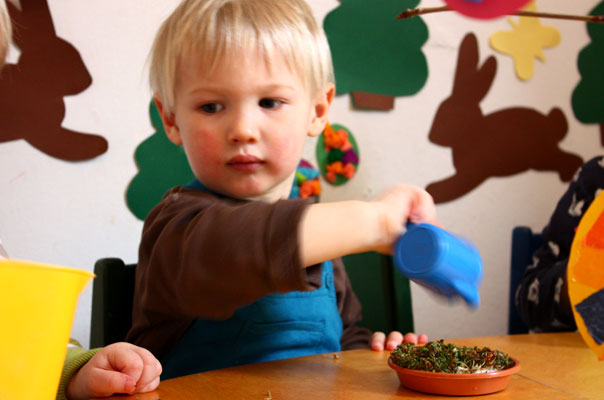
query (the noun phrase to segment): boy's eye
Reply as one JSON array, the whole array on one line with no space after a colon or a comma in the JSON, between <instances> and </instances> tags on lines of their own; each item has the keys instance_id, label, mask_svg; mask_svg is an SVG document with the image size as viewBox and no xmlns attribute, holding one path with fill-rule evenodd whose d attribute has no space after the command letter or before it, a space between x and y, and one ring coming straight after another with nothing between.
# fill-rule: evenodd
<instances>
[{"instance_id":1,"label":"boy's eye","mask_svg":"<svg viewBox=\"0 0 604 400\"><path fill-rule=\"evenodd\" d=\"M218 103L207 103L209 104L205 104L200 107L203 112L210 114L216 113L220 111L225 108L220 104Z\"/></svg>"},{"instance_id":2,"label":"boy's eye","mask_svg":"<svg viewBox=\"0 0 604 400\"><path fill-rule=\"evenodd\" d=\"M282 102L278 100L269 98L264 98L259 101L259 106L263 108L270 109L275 108L282 104Z\"/></svg>"}]
</instances>

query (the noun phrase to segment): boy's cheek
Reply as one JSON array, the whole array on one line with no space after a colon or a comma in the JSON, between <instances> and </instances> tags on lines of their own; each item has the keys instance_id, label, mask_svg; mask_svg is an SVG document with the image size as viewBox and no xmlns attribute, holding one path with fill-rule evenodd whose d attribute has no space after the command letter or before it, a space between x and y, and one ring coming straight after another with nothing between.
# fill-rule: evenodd
<instances>
[{"instance_id":1,"label":"boy's cheek","mask_svg":"<svg viewBox=\"0 0 604 400\"><path fill-rule=\"evenodd\" d=\"M185 139L185 146L190 152L194 152L196 154L206 154L208 157L215 153L222 151L218 139L215 135L208 131L195 131L186 135L188 136Z\"/></svg>"},{"instance_id":2,"label":"boy's cheek","mask_svg":"<svg viewBox=\"0 0 604 400\"><path fill-rule=\"evenodd\" d=\"M298 143L294 140L290 140L274 145L271 150L272 156L273 158L278 160L282 164L288 164L291 159L296 159L295 161L297 162L301 156L304 148L304 143Z\"/></svg>"}]
</instances>

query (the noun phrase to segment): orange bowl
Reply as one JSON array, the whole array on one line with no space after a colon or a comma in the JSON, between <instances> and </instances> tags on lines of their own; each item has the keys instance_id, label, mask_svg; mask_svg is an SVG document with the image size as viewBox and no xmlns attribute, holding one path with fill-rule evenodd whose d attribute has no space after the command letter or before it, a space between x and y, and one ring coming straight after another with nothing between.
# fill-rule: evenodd
<instances>
[{"instance_id":1,"label":"orange bowl","mask_svg":"<svg viewBox=\"0 0 604 400\"><path fill-rule=\"evenodd\" d=\"M388 358L388 365L395 370L402 385L409 389L421 392L435 394L464 396L488 394L500 391L506 388L512 375L520 370L520 364L516 359L512 358L514 364L512 367L496 372L462 374L430 372L399 367Z\"/></svg>"}]
</instances>

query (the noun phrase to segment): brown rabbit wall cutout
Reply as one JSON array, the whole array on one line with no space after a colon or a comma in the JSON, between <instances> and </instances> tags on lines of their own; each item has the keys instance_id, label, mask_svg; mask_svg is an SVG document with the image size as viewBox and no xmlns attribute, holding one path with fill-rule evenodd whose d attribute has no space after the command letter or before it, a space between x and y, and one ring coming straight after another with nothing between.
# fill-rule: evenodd
<instances>
[{"instance_id":1,"label":"brown rabbit wall cutout","mask_svg":"<svg viewBox=\"0 0 604 400\"><path fill-rule=\"evenodd\" d=\"M92 79L78 51L69 43L56 35L50 11L46 0L21 0L21 11L8 0L7 7L14 26L14 42L21 52L18 63L6 65L0 74L0 143L14 140L23 139L39 150L51 156L68 161L77 161L91 159L105 152L108 147L107 141L101 136L72 131L61 126L65 113L64 96L80 93L92 84Z\"/></svg>"},{"instance_id":2,"label":"brown rabbit wall cutout","mask_svg":"<svg viewBox=\"0 0 604 400\"><path fill-rule=\"evenodd\" d=\"M559 143L566 135L568 128L567 119L559 108L553 108L546 116L533 109L517 107L508 108L484 115L479 104L489 91L495 76L497 65L495 57L491 55L480 67L477 40L474 34L470 33L465 36L460 47L452 94L441 103L434 119L428 139L438 145L452 148L453 163L456 170L455 174L442 180L428 184L426 190L433 196L435 203L443 203L459 198L477 187L490 177L502 177L517 174L530 169L541 171L556 171L562 181L567 182L571 180L575 172L582 164L582 158L559 148Z\"/></svg>"}]
</instances>

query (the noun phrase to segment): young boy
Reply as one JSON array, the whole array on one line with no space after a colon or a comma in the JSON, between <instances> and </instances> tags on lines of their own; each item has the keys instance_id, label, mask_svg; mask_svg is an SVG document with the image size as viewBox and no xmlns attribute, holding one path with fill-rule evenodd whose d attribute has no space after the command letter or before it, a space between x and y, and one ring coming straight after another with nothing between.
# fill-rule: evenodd
<instances>
[{"instance_id":1,"label":"young boy","mask_svg":"<svg viewBox=\"0 0 604 400\"><path fill-rule=\"evenodd\" d=\"M328 42L304 0L184 0L161 27L152 50L151 83L168 138L184 149L196 180L185 187L174 187L148 216L144 225L137 270L132 328L126 339L150 350L163 362L163 379L228 366L348 349L369 344L369 332L355 326L360 319L360 308L339 256L371 250L389 253L408 218L416 222L436 222L434 203L426 192L410 185L397 185L372 202L353 201L313 204L307 201L288 199L306 137L318 136L324 129L335 89ZM374 335L372 348L384 349L385 334ZM386 346L392 348L403 340L401 333L392 333Z\"/></svg>"},{"instance_id":2,"label":"young boy","mask_svg":"<svg viewBox=\"0 0 604 400\"><path fill-rule=\"evenodd\" d=\"M128 343L115 343L104 348L86 351L78 346L69 346L60 383L56 398L60 400L82 400L94 397L106 397L116 393L141 393L154 390L158 385L161 372L161 366L157 359L147 350ZM0 72L4 65L11 38L11 24L4 0L0 0ZM0 243L0 259L8 257Z\"/></svg>"}]
</instances>

